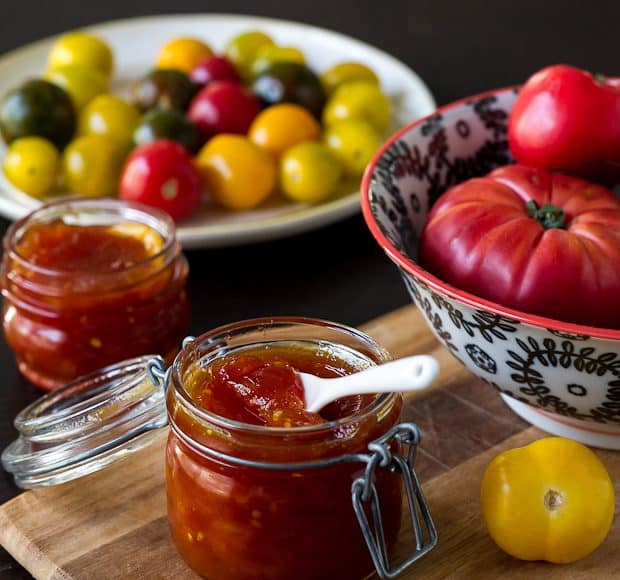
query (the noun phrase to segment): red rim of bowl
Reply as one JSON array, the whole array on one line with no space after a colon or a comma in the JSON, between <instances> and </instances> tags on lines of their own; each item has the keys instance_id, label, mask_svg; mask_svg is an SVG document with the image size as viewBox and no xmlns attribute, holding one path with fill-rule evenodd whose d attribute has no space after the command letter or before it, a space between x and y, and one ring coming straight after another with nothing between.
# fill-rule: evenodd
<instances>
[{"instance_id":1,"label":"red rim of bowl","mask_svg":"<svg viewBox=\"0 0 620 580\"><path fill-rule=\"evenodd\" d=\"M620 330L608 329L569 323L508 308L461 290L442 281L428 272L400 253L381 230L372 211L370 203L370 191L371 179L379 160L390 146L408 132L424 123L429 119L437 115L461 106L466 103L501 93L518 89L520 85L518 85L487 91L458 100L439 108L432 113L414 121L399 130L386 141L372 159L366 168L362 180L360 193L362 212L367 225L376 240L391 260L408 273L418 278L433 289L474 308L485 310L534 326L571 334L585 335L596 338L615 340L620 340Z\"/></svg>"}]
</instances>

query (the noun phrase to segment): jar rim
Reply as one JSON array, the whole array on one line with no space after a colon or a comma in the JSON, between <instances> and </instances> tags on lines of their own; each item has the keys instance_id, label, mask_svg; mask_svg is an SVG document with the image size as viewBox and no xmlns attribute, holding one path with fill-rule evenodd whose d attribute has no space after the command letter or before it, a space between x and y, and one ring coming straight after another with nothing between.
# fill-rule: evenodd
<instances>
[{"instance_id":1,"label":"jar rim","mask_svg":"<svg viewBox=\"0 0 620 580\"><path fill-rule=\"evenodd\" d=\"M26 230L30 223L44 222L47 217L59 217L86 215L88 210L102 210L111 214L115 212L122 217L126 217L128 221L136 221L149 227L159 234L163 240L162 247L155 253L126 267L123 272L136 271L168 254L177 243L174 222L169 215L158 209L138 202L128 201L112 198L96 198L65 196L43 205L15 222L8 228L4 238L4 251L7 256L36 273L48 277L77 276L80 272L47 267L34 264L19 252L17 241ZM118 272L98 272L97 277L102 278L118 276ZM90 270L88 274L93 275Z\"/></svg>"},{"instance_id":2,"label":"jar rim","mask_svg":"<svg viewBox=\"0 0 620 580\"><path fill-rule=\"evenodd\" d=\"M248 319L219 326L187 342L175 358L170 368L170 376L168 388L174 390L176 399L191 416L221 428L249 434L257 434L272 436L315 434L345 426L352 422L364 421L387 405L394 405L401 396L397 393L383 393L354 414L322 423L302 426L278 427L250 424L225 417L207 410L197 405L185 388L181 368L184 356L200 342L208 341L215 343L218 338L235 331L257 329L279 325L308 325L317 328L322 327L351 336L362 341L373 350L377 360L371 360L372 364L387 362L392 358L389 352L385 349L373 338L358 329L342 324L318 318L286 316L269 317Z\"/></svg>"}]
</instances>

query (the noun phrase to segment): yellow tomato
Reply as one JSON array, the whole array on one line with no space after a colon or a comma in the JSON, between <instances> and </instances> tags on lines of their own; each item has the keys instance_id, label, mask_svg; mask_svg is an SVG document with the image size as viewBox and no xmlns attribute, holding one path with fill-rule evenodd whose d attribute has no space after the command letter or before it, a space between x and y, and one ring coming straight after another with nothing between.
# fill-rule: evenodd
<instances>
[{"instance_id":1,"label":"yellow tomato","mask_svg":"<svg viewBox=\"0 0 620 580\"><path fill-rule=\"evenodd\" d=\"M335 192L341 176L341 168L339 162L326 146L322 143L309 141L297 145L286 151L281 160L280 167L280 183L283 193L295 201L310 203L317 203L327 198Z\"/></svg>"},{"instance_id":2,"label":"yellow tomato","mask_svg":"<svg viewBox=\"0 0 620 580\"><path fill-rule=\"evenodd\" d=\"M358 178L363 174L365 168L381 145L381 136L372 125L363 119L350 119L334 124L326 129L323 136L323 141L340 162L347 177Z\"/></svg>"},{"instance_id":3,"label":"yellow tomato","mask_svg":"<svg viewBox=\"0 0 620 580\"><path fill-rule=\"evenodd\" d=\"M276 183L277 173L274 159L271 155L244 136L227 134L221 134L211 139L201 150L196 159L196 163L203 177L206 191L217 201L226 207L237 210L248 209L257 205L267 198L273 190Z\"/></svg>"},{"instance_id":4,"label":"yellow tomato","mask_svg":"<svg viewBox=\"0 0 620 580\"><path fill-rule=\"evenodd\" d=\"M328 94L330 94L341 85L347 82L360 81L366 81L374 84L379 85L379 80L373 70L363 64L356 62L342 62L330 68L321 75L321 80Z\"/></svg>"},{"instance_id":5,"label":"yellow tomato","mask_svg":"<svg viewBox=\"0 0 620 580\"><path fill-rule=\"evenodd\" d=\"M111 75L114 61L112 51L104 41L92 35L77 31L62 35L54 44L50 52L48 60L48 69L54 69L66 66L83 66L95 68L107 77Z\"/></svg>"},{"instance_id":6,"label":"yellow tomato","mask_svg":"<svg viewBox=\"0 0 620 580\"><path fill-rule=\"evenodd\" d=\"M108 79L101 71L95 68L81 65L70 65L49 70L44 77L51 82L59 86L67 92L71 98L77 111L80 110L97 95L104 93L108 90Z\"/></svg>"},{"instance_id":7,"label":"yellow tomato","mask_svg":"<svg viewBox=\"0 0 620 580\"><path fill-rule=\"evenodd\" d=\"M265 46L273 46L274 42L269 36L262 32L258 31L247 31L232 38L226 47L225 54L233 63L242 76L248 81L252 75L252 65L260 49Z\"/></svg>"},{"instance_id":8,"label":"yellow tomato","mask_svg":"<svg viewBox=\"0 0 620 580\"><path fill-rule=\"evenodd\" d=\"M118 97L110 94L101 94L92 99L80 114L78 130L81 135L93 134L104 135L116 140L121 146L129 147L132 140L133 132L139 121L140 114L137 108Z\"/></svg>"},{"instance_id":9,"label":"yellow tomato","mask_svg":"<svg viewBox=\"0 0 620 580\"><path fill-rule=\"evenodd\" d=\"M385 130L390 120L391 105L389 100L376 83L365 81L346 82L339 86L328 100L323 112L323 123L328 126L340 121L356 118L364 119L373 125L377 131L381 132Z\"/></svg>"},{"instance_id":10,"label":"yellow tomato","mask_svg":"<svg viewBox=\"0 0 620 580\"><path fill-rule=\"evenodd\" d=\"M182 71L189 74L200 61L212 55L213 53L210 47L203 42L194 38L180 37L172 40L165 44L161 49L157 57L156 64L157 68L162 69L174 69Z\"/></svg>"},{"instance_id":11,"label":"yellow tomato","mask_svg":"<svg viewBox=\"0 0 620 580\"><path fill-rule=\"evenodd\" d=\"M124 159L125 150L114 140L104 135L86 135L71 142L63 152L63 171L66 186L70 192L84 196L93 197L115 195L118 191L118 182Z\"/></svg>"},{"instance_id":12,"label":"yellow tomato","mask_svg":"<svg viewBox=\"0 0 620 580\"><path fill-rule=\"evenodd\" d=\"M274 62L295 62L301 64L305 64L305 55L298 49L293 47L273 45L265 45L258 50L255 58L251 66L252 75L257 76L266 69Z\"/></svg>"},{"instance_id":13,"label":"yellow tomato","mask_svg":"<svg viewBox=\"0 0 620 580\"><path fill-rule=\"evenodd\" d=\"M601 544L610 529L614 512L614 489L608 473L596 455L582 444L561 437L548 437L521 448L513 449L502 453L491 462L484 475L481 488L481 500L482 512L491 537L501 548L514 557L525 560L544 560L556 563L566 563L578 560L589 554Z\"/></svg>"},{"instance_id":14,"label":"yellow tomato","mask_svg":"<svg viewBox=\"0 0 620 580\"><path fill-rule=\"evenodd\" d=\"M5 174L11 183L24 192L35 197L42 197L49 193L55 184L58 172L60 158L57 150L52 143L42 137L24 137L16 140L11 143L4 158L3 167Z\"/></svg>"},{"instance_id":15,"label":"yellow tomato","mask_svg":"<svg viewBox=\"0 0 620 580\"><path fill-rule=\"evenodd\" d=\"M301 142L318 139L320 135L320 125L308 111L299 105L284 103L269 107L261 112L254 120L249 130L248 135L251 141L267 150L278 158L284 151Z\"/></svg>"}]
</instances>

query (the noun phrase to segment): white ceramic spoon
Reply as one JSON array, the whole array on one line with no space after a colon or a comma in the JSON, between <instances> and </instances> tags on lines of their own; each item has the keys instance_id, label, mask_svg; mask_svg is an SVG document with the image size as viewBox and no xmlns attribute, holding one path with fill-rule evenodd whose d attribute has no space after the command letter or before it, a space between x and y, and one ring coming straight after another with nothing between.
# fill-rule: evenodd
<instances>
[{"instance_id":1,"label":"white ceramic spoon","mask_svg":"<svg viewBox=\"0 0 620 580\"><path fill-rule=\"evenodd\" d=\"M439 366L436 360L428 355L415 355L368 368L359 372L341 377L325 379L307 373L299 372L305 393L306 411L317 412L328 404L340 398L351 395L393 392L405 392L423 389L429 385L438 374Z\"/></svg>"}]
</instances>

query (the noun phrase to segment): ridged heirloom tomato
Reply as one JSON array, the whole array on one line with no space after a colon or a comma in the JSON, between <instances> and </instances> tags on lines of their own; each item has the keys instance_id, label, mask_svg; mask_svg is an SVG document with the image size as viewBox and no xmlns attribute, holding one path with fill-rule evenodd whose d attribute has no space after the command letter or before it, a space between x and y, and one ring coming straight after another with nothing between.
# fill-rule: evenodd
<instances>
[{"instance_id":1,"label":"ridged heirloom tomato","mask_svg":"<svg viewBox=\"0 0 620 580\"><path fill-rule=\"evenodd\" d=\"M458 288L507 307L564 321L606 328L620 328L620 310L617 305L620 294L620 199L603 187L575 177L550 173L544 169L513 165L499 168L482 178L471 179L454 187L439 198L429 215L421 240L420 261L423 266L442 280Z\"/></svg>"}]
</instances>

